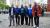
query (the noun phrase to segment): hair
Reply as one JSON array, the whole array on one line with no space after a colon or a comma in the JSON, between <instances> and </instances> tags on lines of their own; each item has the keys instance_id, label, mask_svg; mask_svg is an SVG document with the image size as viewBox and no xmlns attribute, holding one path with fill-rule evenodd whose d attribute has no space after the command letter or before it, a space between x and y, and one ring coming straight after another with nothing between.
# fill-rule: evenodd
<instances>
[{"instance_id":1,"label":"hair","mask_svg":"<svg viewBox=\"0 0 50 28\"><path fill-rule=\"evenodd\" d=\"M21 8L23 8L23 4L22 3Z\"/></svg>"},{"instance_id":2,"label":"hair","mask_svg":"<svg viewBox=\"0 0 50 28\"><path fill-rule=\"evenodd\" d=\"M28 6L31 7L31 4Z\"/></svg>"}]
</instances>

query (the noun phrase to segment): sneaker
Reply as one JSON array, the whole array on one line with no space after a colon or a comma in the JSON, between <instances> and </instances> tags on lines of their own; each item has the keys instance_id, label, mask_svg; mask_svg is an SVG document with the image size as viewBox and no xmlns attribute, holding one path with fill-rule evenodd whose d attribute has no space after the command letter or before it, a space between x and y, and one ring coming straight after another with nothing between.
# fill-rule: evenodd
<instances>
[{"instance_id":1,"label":"sneaker","mask_svg":"<svg viewBox=\"0 0 50 28\"><path fill-rule=\"evenodd\" d=\"M39 28L38 26L37 28Z\"/></svg>"},{"instance_id":2,"label":"sneaker","mask_svg":"<svg viewBox=\"0 0 50 28\"><path fill-rule=\"evenodd\" d=\"M36 25L32 26L35 27L36 27Z\"/></svg>"}]
</instances>

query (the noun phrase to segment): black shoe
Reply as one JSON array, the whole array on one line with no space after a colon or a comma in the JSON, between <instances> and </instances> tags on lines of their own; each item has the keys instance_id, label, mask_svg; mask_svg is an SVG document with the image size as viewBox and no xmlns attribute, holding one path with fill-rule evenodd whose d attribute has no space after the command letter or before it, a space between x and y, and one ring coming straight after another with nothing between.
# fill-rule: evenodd
<instances>
[{"instance_id":1,"label":"black shoe","mask_svg":"<svg viewBox=\"0 0 50 28\"><path fill-rule=\"evenodd\" d=\"M18 25L20 25L19 23Z\"/></svg>"},{"instance_id":2,"label":"black shoe","mask_svg":"<svg viewBox=\"0 0 50 28\"><path fill-rule=\"evenodd\" d=\"M21 25L23 25L22 23Z\"/></svg>"},{"instance_id":3,"label":"black shoe","mask_svg":"<svg viewBox=\"0 0 50 28\"><path fill-rule=\"evenodd\" d=\"M14 24L13 26L15 26Z\"/></svg>"},{"instance_id":4,"label":"black shoe","mask_svg":"<svg viewBox=\"0 0 50 28\"><path fill-rule=\"evenodd\" d=\"M35 26L38 27L39 27L39 25Z\"/></svg>"},{"instance_id":5,"label":"black shoe","mask_svg":"<svg viewBox=\"0 0 50 28\"><path fill-rule=\"evenodd\" d=\"M32 26L33 26L33 25L32 24Z\"/></svg>"},{"instance_id":6,"label":"black shoe","mask_svg":"<svg viewBox=\"0 0 50 28\"><path fill-rule=\"evenodd\" d=\"M11 25L8 26L11 27Z\"/></svg>"},{"instance_id":7,"label":"black shoe","mask_svg":"<svg viewBox=\"0 0 50 28\"><path fill-rule=\"evenodd\" d=\"M27 25L30 26L30 24Z\"/></svg>"},{"instance_id":8,"label":"black shoe","mask_svg":"<svg viewBox=\"0 0 50 28\"><path fill-rule=\"evenodd\" d=\"M26 25L28 25L27 23Z\"/></svg>"}]
</instances>

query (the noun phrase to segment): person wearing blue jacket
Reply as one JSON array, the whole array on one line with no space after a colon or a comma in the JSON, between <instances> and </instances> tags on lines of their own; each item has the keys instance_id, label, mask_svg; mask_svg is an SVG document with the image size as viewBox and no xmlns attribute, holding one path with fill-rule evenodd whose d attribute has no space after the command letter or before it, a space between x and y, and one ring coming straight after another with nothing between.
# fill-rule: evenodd
<instances>
[{"instance_id":1,"label":"person wearing blue jacket","mask_svg":"<svg viewBox=\"0 0 50 28\"><path fill-rule=\"evenodd\" d=\"M29 22L29 27L30 25L30 20L33 27L33 21L32 10L31 6L30 4L28 10Z\"/></svg>"},{"instance_id":2,"label":"person wearing blue jacket","mask_svg":"<svg viewBox=\"0 0 50 28\"><path fill-rule=\"evenodd\" d=\"M15 12L16 24L20 25L20 16L19 18L20 12L20 8L17 7L19 6L16 6L15 11ZM18 18L18 23L17 21Z\"/></svg>"}]
</instances>

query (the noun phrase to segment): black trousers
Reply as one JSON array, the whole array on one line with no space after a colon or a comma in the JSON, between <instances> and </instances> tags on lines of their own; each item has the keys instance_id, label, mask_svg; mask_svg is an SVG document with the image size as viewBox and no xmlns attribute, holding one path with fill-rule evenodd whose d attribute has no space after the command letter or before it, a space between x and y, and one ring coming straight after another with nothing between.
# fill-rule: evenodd
<instances>
[{"instance_id":1,"label":"black trousers","mask_svg":"<svg viewBox=\"0 0 50 28\"><path fill-rule=\"evenodd\" d=\"M14 24L14 15L10 15L10 27L13 20L13 26Z\"/></svg>"},{"instance_id":2,"label":"black trousers","mask_svg":"<svg viewBox=\"0 0 50 28\"><path fill-rule=\"evenodd\" d=\"M44 16L44 12L42 12L42 16Z\"/></svg>"},{"instance_id":3,"label":"black trousers","mask_svg":"<svg viewBox=\"0 0 50 28\"><path fill-rule=\"evenodd\" d=\"M33 16L29 16L29 27L30 25L30 20L31 22L32 27L33 25Z\"/></svg>"},{"instance_id":4,"label":"black trousers","mask_svg":"<svg viewBox=\"0 0 50 28\"><path fill-rule=\"evenodd\" d=\"M16 19L16 24L20 25L18 24L20 24L20 19L19 14L17 14L15 15ZM18 23L17 21L18 18Z\"/></svg>"},{"instance_id":5,"label":"black trousers","mask_svg":"<svg viewBox=\"0 0 50 28\"><path fill-rule=\"evenodd\" d=\"M25 15L25 20L27 26L28 24L28 15Z\"/></svg>"},{"instance_id":6,"label":"black trousers","mask_svg":"<svg viewBox=\"0 0 50 28\"><path fill-rule=\"evenodd\" d=\"M37 15L35 18L34 16L34 21L36 26L39 27L39 17Z\"/></svg>"},{"instance_id":7,"label":"black trousers","mask_svg":"<svg viewBox=\"0 0 50 28\"><path fill-rule=\"evenodd\" d=\"M24 14L21 14L21 25L25 24L24 23Z\"/></svg>"}]
</instances>

